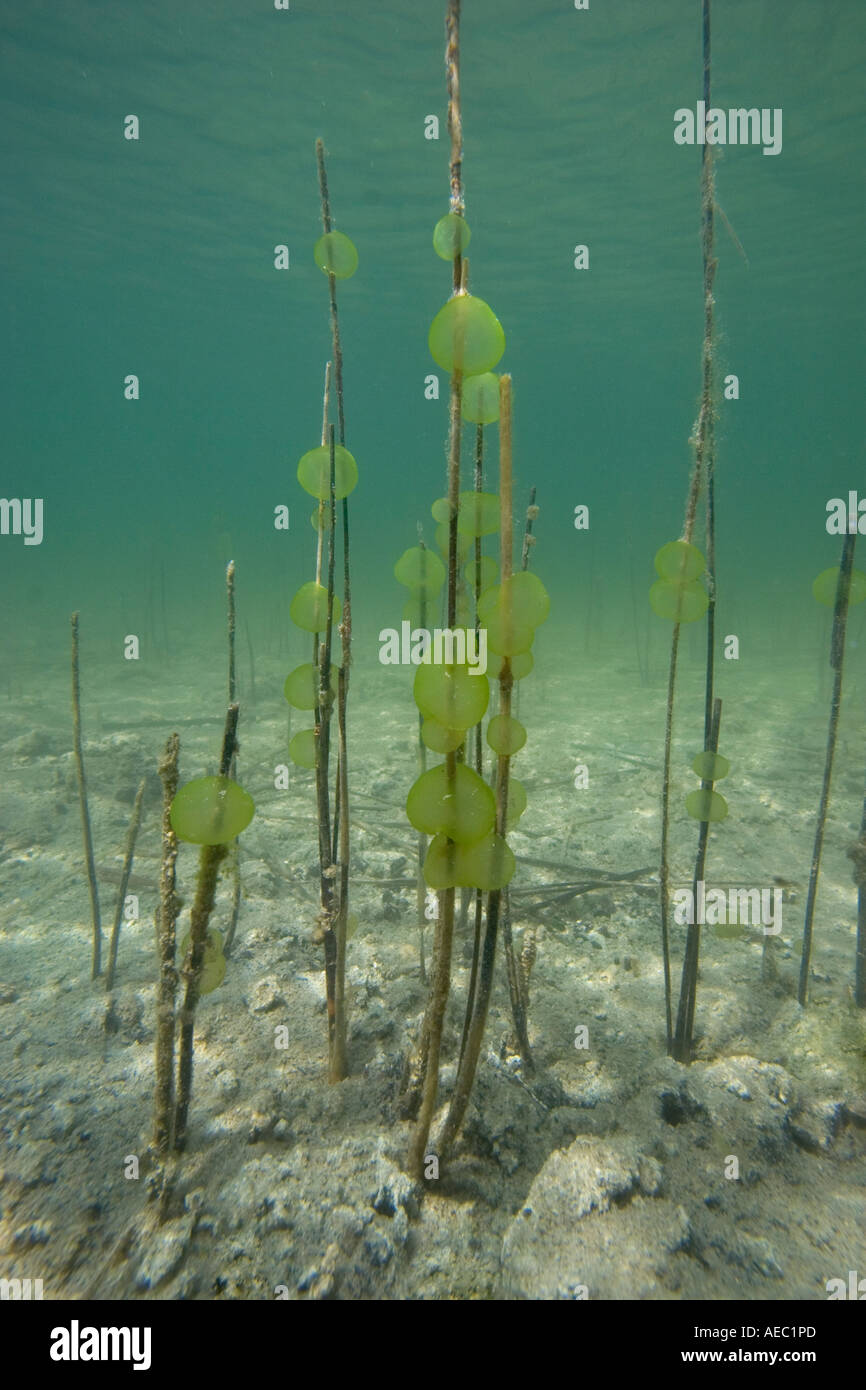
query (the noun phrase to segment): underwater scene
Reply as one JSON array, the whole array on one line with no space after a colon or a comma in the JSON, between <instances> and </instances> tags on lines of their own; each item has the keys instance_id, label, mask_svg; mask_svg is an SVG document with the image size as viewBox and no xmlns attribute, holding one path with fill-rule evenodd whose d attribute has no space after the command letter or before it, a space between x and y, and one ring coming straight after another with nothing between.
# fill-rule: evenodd
<instances>
[{"instance_id":1,"label":"underwater scene","mask_svg":"<svg viewBox=\"0 0 866 1390\"><path fill-rule=\"evenodd\" d=\"M0 1296L18 1300L817 1302L866 1299L866 481L862 461L865 8L852 0L427 0L257 0L77 0L65 6L2 0L0 234L5 262L0 561Z\"/></svg>"}]
</instances>

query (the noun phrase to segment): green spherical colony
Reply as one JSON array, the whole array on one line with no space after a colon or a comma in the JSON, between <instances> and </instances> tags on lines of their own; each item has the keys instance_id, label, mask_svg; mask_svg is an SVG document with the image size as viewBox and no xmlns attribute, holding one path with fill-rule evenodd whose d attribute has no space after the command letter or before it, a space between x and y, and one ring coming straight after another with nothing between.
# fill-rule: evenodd
<instances>
[{"instance_id":1,"label":"green spherical colony","mask_svg":"<svg viewBox=\"0 0 866 1390\"><path fill-rule=\"evenodd\" d=\"M685 583L700 578L705 569L704 556L697 547L682 540L678 540L662 546L654 557L654 564L657 572L661 579L668 580L675 583Z\"/></svg>"},{"instance_id":2,"label":"green spherical colony","mask_svg":"<svg viewBox=\"0 0 866 1390\"><path fill-rule=\"evenodd\" d=\"M306 492L322 501L330 499L330 450L328 446L320 446L305 453L299 461L297 472L298 480ZM358 469L355 459L347 449L338 444L335 448L335 500L340 500L350 494L358 482Z\"/></svg>"},{"instance_id":3,"label":"green spherical colony","mask_svg":"<svg viewBox=\"0 0 866 1390\"><path fill-rule=\"evenodd\" d=\"M446 570L438 555L425 547L413 547L406 550L394 566L394 575L398 582L412 590L422 590L428 595L438 594L443 587L446 577Z\"/></svg>"},{"instance_id":4,"label":"green spherical colony","mask_svg":"<svg viewBox=\"0 0 866 1390\"><path fill-rule=\"evenodd\" d=\"M321 529L326 533L330 532L331 528L331 522L330 507L322 505L316 507L311 514L310 520L313 530L318 534L321 520Z\"/></svg>"},{"instance_id":5,"label":"green spherical colony","mask_svg":"<svg viewBox=\"0 0 866 1390\"><path fill-rule=\"evenodd\" d=\"M649 597L650 605L658 616L680 623L697 621L705 614L709 605L709 595L699 581L692 581L682 584L660 579L651 586Z\"/></svg>"},{"instance_id":6,"label":"green spherical colony","mask_svg":"<svg viewBox=\"0 0 866 1390\"><path fill-rule=\"evenodd\" d=\"M518 780L513 777L509 779L506 819L506 830L514 829L526 809L528 800L524 785Z\"/></svg>"},{"instance_id":7,"label":"green spherical colony","mask_svg":"<svg viewBox=\"0 0 866 1390\"><path fill-rule=\"evenodd\" d=\"M447 497L443 497L435 500L431 505L431 513L434 520L440 524L448 525L450 513L449 503Z\"/></svg>"},{"instance_id":8,"label":"green spherical colony","mask_svg":"<svg viewBox=\"0 0 866 1390\"><path fill-rule=\"evenodd\" d=\"M495 802L493 793L481 777L464 763L457 763L452 786L449 782L446 766L441 765L421 775L410 790L407 800L407 817L416 829L430 835L442 834L462 845L475 843L492 830L495 822Z\"/></svg>"},{"instance_id":9,"label":"green spherical colony","mask_svg":"<svg viewBox=\"0 0 866 1390\"><path fill-rule=\"evenodd\" d=\"M442 754L457 750L465 740L465 731L458 729L449 729L432 719L426 718L423 723L421 729L421 739L426 747L437 753Z\"/></svg>"},{"instance_id":10,"label":"green spherical colony","mask_svg":"<svg viewBox=\"0 0 866 1390\"><path fill-rule=\"evenodd\" d=\"M518 681L530 674L534 666L534 658L530 649L515 654L510 657L511 674L514 681ZM492 680L498 678L505 660L505 656L493 652L488 661L488 677Z\"/></svg>"},{"instance_id":11,"label":"green spherical colony","mask_svg":"<svg viewBox=\"0 0 866 1390\"><path fill-rule=\"evenodd\" d=\"M505 348L505 336L500 323L486 302L472 295L458 293L450 299L436 315L430 329L428 342L430 353L437 365L449 372L460 370L467 376L490 372L503 355Z\"/></svg>"},{"instance_id":12,"label":"green spherical colony","mask_svg":"<svg viewBox=\"0 0 866 1390\"><path fill-rule=\"evenodd\" d=\"M506 581L483 595L478 605L479 617L484 622L496 611L510 612L515 622L535 629L546 621L550 610L550 599L542 582L531 571L521 571L514 574Z\"/></svg>"},{"instance_id":13,"label":"green spherical colony","mask_svg":"<svg viewBox=\"0 0 866 1390\"><path fill-rule=\"evenodd\" d=\"M421 664L416 673L413 690L416 705L425 718L434 720L449 730L466 730L479 723L487 709L489 698L489 683L485 674L473 674L467 665L443 665Z\"/></svg>"},{"instance_id":14,"label":"green spherical colony","mask_svg":"<svg viewBox=\"0 0 866 1390\"><path fill-rule=\"evenodd\" d=\"M431 842L425 860L423 872L428 886L437 889L453 887L473 887L486 891L503 888L512 879L516 866L514 855L503 838L491 832L475 845L465 846L450 844L444 835L437 835Z\"/></svg>"},{"instance_id":15,"label":"green spherical colony","mask_svg":"<svg viewBox=\"0 0 866 1390\"><path fill-rule=\"evenodd\" d=\"M513 717L499 714L493 717L489 722L486 734L487 741L492 750L501 756L512 756L525 746L527 738L527 731L520 721Z\"/></svg>"},{"instance_id":16,"label":"green spherical colony","mask_svg":"<svg viewBox=\"0 0 866 1390\"><path fill-rule=\"evenodd\" d=\"M535 629L530 624L517 622L512 615L495 608L481 622L487 633L487 644L490 652L501 657L513 657L529 654L535 635Z\"/></svg>"},{"instance_id":17,"label":"green spherical colony","mask_svg":"<svg viewBox=\"0 0 866 1390\"><path fill-rule=\"evenodd\" d=\"M485 492L465 491L459 495L458 533L475 538L498 532L500 527L499 495Z\"/></svg>"},{"instance_id":18,"label":"green spherical colony","mask_svg":"<svg viewBox=\"0 0 866 1390\"><path fill-rule=\"evenodd\" d=\"M496 560L489 556L482 556L480 566L480 593L482 594L497 583L499 572L499 568ZM470 556L463 568L463 576L467 584L474 593L476 585L476 563L474 557Z\"/></svg>"},{"instance_id":19,"label":"green spherical colony","mask_svg":"<svg viewBox=\"0 0 866 1390\"><path fill-rule=\"evenodd\" d=\"M479 842L463 850L463 861L462 868L469 881L467 886L475 887L487 891L501 889L509 883L515 872L516 864L515 856L503 837L492 832Z\"/></svg>"},{"instance_id":20,"label":"green spherical colony","mask_svg":"<svg viewBox=\"0 0 866 1390\"><path fill-rule=\"evenodd\" d=\"M490 371L465 378L463 383L461 401L461 413L464 420L478 424L489 424L499 420L499 377Z\"/></svg>"},{"instance_id":21,"label":"green spherical colony","mask_svg":"<svg viewBox=\"0 0 866 1390\"><path fill-rule=\"evenodd\" d=\"M459 254L464 254L471 240L471 232L464 218L454 213L450 213L438 220L433 233L433 245L436 253L442 260L451 261Z\"/></svg>"},{"instance_id":22,"label":"green spherical colony","mask_svg":"<svg viewBox=\"0 0 866 1390\"><path fill-rule=\"evenodd\" d=\"M338 279L350 278L356 271L358 264L358 253L351 239L340 231L332 231L325 234L316 242L313 253L315 262L324 273L331 273Z\"/></svg>"},{"instance_id":23,"label":"green spherical colony","mask_svg":"<svg viewBox=\"0 0 866 1390\"><path fill-rule=\"evenodd\" d=\"M223 946L223 936L221 930L214 928L209 928L206 937L204 951L204 959L207 960L222 954ZM182 963L185 959L191 944L191 933L187 932L181 941L178 950L178 957Z\"/></svg>"},{"instance_id":24,"label":"green spherical colony","mask_svg":"<svg viewBox=\"0 0 866 1390\"><path fill-rule=\"evenodd\" d=\"M226 960L222 952L222 934L216 929L208 929L201 972L199 979L199 994L208 994L218 987L223 981L226 971ZM191 938L189 932L183 940L179 949L180 960L184 960L189 949Z\"/></svg>"},{"instance_id":25,"label":"green spherical colony","mask_svg":"<svg viewBox=\"0 0 866 1390\"><path fill-rule=\"evenodd\" d=\"M230 843L250 824L255 812L254 801L234 780L226 776L212 776L193 780L180 789L172 802L170 813L171 826L179 840L202 845L216 845Z\"/></svg>"},{"instance_id":26,"label":"green spherical colony","mask_svg":"<svg viewBox=\"0 0 866 1390\"><path fill-rule=\"evenodd\" d=\"M297 709L312 710L317 706L319 691L317 673L312 663L306 663L297 667L287 676L284 686L284 695L288 703ZM330 688L336 698L338 692L338 668L332 665L330 675Z\"/></svg>"},{"instance_id":27,"label":"green spherical colony","mask_svg":"<svg viewBox=\"0 0 866 1390\"><path fill-rule=\"evenodd\" d=\"M450 538L449 524L447 522L436 526L434 534L436 543L443 556L448 556L449 552ZM473 546L472 537L458 531L457 538L457 554L458 562L464 561Z\"/></svg>"},{"instance_id":28,"label":"green spherical colony","mask_svg":"<svg viewBox=\"0 0 866 1390\"><path fill-rule=\"evenodd\" d=\"M324 633L327 628L327 589L313 580L301 586L292 599L290 607L290 617L294 624L303 630L313 633ZM339 623L341 612L340 600L335 596L333 600L333 622L335 626Z\"/></svg>"},{"instance_id":29,"label":"green spherical colony","mask_svg":"<svg viewBox=\"0 0 866 1390\"><path fill-rule=\"evenodd\" d=\"M832 567L818 574L812 585L812 591L816 600L823 605L831 607L835 606L839 575L839 567ZM866 598L866 574L853 568L851 575L851 581L849 595L849 607L857 604Z\"/></svg>"},{"instance_id":30,"label":"green spherical colony","mask_svg":"<svg viewBox=\"0 0 866 1390\"><path fill-rule=\"evenodd\" d=\"M473 887L486 891L503 888L512 879L516 866L515 857L504 839L492 831L477 843L470 846L449 843L445 835L437 834L429 845L423 869L425 880L429 887L436 889L455 887Z\"/></svg>"},{"instance_id":31,"label":"green spherical colony","mask_svg":"<svg viewBox=\"0 0 866 1390\"><path fill-rule=\"evenodd\" d=\"M706 781L716 781L726 776L730 770L730 761L722 755L714 754L710 750L697 754L691 765L692 769L698 777Z\"/></svg>"},{"instance_id":32,"label":"green spherical colony","mask_svg":"<svg viewBox=\"0 0 866 1390\"><path fill-rule=\"evenodd\" d=\"M314 729L301 730L293 736L289 744L289 756L297 766L310 770L314 770L316 766L316 741Z\"/></svg>"},{"instance_id":33,"label":"green spherical colony","mask_svg":"<svg viewBox=\"0 0 866 1390\"><path fill-rule=\"evenodd\" d=\"M728 807L724 797L717 792L703 789L697 789L687 795L685 804L689 815L700 821L719 822L726 818L728 814Z\"/></svg>"},{"instance_id":34,"label":"green spherical colony","mask_svg":"<svg viewBox=\"0 0 866 1390\"><path fill-rule=\"evenodd\" d=\"M413 628L426 627L431 617L431 602L421 589L411 593L404 604L402 611L402 618L410 622Z\"/></svg>"}]
</instances>

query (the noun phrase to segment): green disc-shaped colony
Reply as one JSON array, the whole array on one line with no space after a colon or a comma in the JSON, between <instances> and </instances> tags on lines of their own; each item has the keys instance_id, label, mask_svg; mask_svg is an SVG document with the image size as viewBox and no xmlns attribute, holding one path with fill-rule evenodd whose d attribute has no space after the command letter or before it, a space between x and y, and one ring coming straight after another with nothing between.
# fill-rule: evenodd
<instances>
[{"instance_id":1,"label":"green disc-shaped colony","mask_svg":"<svg viewBox=\"0 0 866 1390\"><path fill-rule=\"evenodd\" d=\"M705 559L698 548L682 540L665 544L657 553L654 562L659 578L650 589L649 600L654 612L659 616L677 623L698 621L706 612L709 605L709 595L699 580L705 569Z\"/></svg>"},{"instance_id":2,"label":"green disc-shaped colony","mask_svg":"<svg viewBox=\"0 0 866 1390\"><path fill-rule=\"evenodd\" d=\"M316 243L313 252L316 265L326 274L332 274L338 279L349 279L355 272L358 266L358 252L350 238L341 232L333 230L323 235Z\"/></svg>"},{"instance_id":3,"label":"green disc-shaped colony","mask_svg":"<svg viewBox=\"0 0 866 1390\"><path fill-rule=\"evenodd\" d=\"M201 845L218 845L230 843L250 824L255 812L254 801L234 780L226 776L211 776L193 780L185 785L177 792L170 809L171 826L179 840Z\"/></svg>"}]
</instances>

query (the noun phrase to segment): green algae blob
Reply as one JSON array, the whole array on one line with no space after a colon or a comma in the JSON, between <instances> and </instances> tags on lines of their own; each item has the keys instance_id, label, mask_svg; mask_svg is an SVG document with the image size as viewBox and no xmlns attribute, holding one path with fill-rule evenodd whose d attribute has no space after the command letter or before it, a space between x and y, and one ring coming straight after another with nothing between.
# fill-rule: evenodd
<instances>
[{"instance_id":1,"label":"green algae blob","mask_svg":"<svg viewBox=\"0 0 866 1390\"><path fill-rule=\"evenodd\" d=\"M314 770L316 766L316 744L315 733L313 729L298 731L290 740L288 752L290 757L297 766L310 770Z\"/></svg>"},{"instance_id":2,"label":"green algae blob","mask_svg":"<svg viewBox=\"0 0 866 1390\"><path fill-rule=\"evenodd\" d=\"M437 523L447 525L449 521L450 511L449 503L447 497L443 497L435 500L431 505L431 514L433 518Z\"/></svg>"},{"instance_id":3,"label":"green algae blob","mask_svg":"<svg viewBox=\"0 0 866 1390\"><path fill-rule=\"evenodd\" d=\"M502 657L507 656L512 658L529 653L535 634L535 629L528 624L516 622L511 614L503 612L496 608L482 621L487 633L487 643L490 652Z\"/></svg>"},{"instance_id":4,"label":"green algae blob","mask_svg":"<svg viewBox=\"0 0 866 1390\"><path fill-rule=\"evenodd\" d=\"M510 612L516 624L529 626L534 629L546 622L550 609L550 599L544 586L538 577L530 571L521 571L514 574L506 581L482 595L478 605L479 618L486 622L496 610Z\"/></svg>"},{"instance_id":5,"label":"green algae blob","mask_svg":"<svg viewBox=\"0 0 866 1390\"><path fill-rule=\"evenodd\" d=\"M413 547L406 550L394 566L394 575L398 582L412 590L423 590L426 595L437 595L445 583L446 571L442 561L436 553L425 548Z\"/></svg>"},{"instance_id":6,"label":"green algae blob","mask_svg":"<svg viewBox=\"0 0 866 1390\"><path fill-rule=\"evenodd\" d=\"M313 252L315 263L325 273L331 273L338 279L349 279L356 271L358 264L358 252L350 238L340 231L332 231L324 234L316 243Z\"/></svg>"},{"instance_id":7,"label":"green algae blob","mask_svg":"<svg viewBox=\"0 0 866 1390\"><path fill-rule=\"evenodd\" d=\"M288 703L297 709L311 710L316 707L318 700L318 683L316 671L312 663L306 663L297 667L287 676L284 686L284 695ZM330 686L335 698L338 693L338 668L332 664Z\"/></svg>"},{"instance_id":8,"label":"green algae blob","mask_svg":"<svg viewBox=\"0 0 866 1390\"><path fill-rule=\"evenodd\" d=\"M531 651L527 650L515 654L510 657L510 663L513 681L518 681L530 674L534 666L534 658ZM500 674L506 658L502 655L494 652L488 662L488 675L490 679L496 679Z\"/></svg>"},{"instance_id":9,"label":"green algae blob","mask_svg":"<svg viewBox=\"0 0 866 1390\"><path fill-rule=\"evenodd\" d=\"M682 540L677 540L661 547L654 558L654 565L660 578L678 584L696 580L705 572L705 558L697 547Z\"/></svg>"},{"instance_id":10,"label":"green algae blob","mask_svg":"<svg viewBox=\"0 0 866 1390\"><path fill-rule=\"evenodd\" d=\"M475 538L498 532L500 527L499 495L485 492L466 491L459 495L458 533Z\"/></svg>"},{"instance_id":11,"label":"green algae blob","mask_svg":"<svg viewBox=\"0 0 866 1390\"><path fill-rule=\"evenodd\" d=\"M728 805L723 796L717 792L704 789L696 789L687 795L685 803L688 814L700 821L719 822L725 819L728 814Z\"/></svg>"},{"instance_id":12,"label":"green algae blob","mask_svg":"<svg viewBox=\"0 0 866 1390\"><path fill-rule=\"evenodd\" d=\"M331 529L331 522L330 509L327 505L322 507L316 507L311 514L310 520L313 530L318 534L320 527L320 520L323 532L327 534Z\"/></svg>"},{"instance_id":13,"label":"green algae blob","mask_svg":"<svg viewBox=\"0 0 866 1390\"><path fill-rule=\"evenodd\" d=\"M445 665L421 664L416 673L413 690L416 705L425 718L434 720L449 730L465 730L479 723L486 711L489 700L489 683L485 674L472 674L468 665Z\"/></svg>"},{"instance_id":14,"label":"green algae blob","mask_svg":"<svg viewBox=\"0 0 866 1390\"><path fill-rule=\"evenodd\" d=\"M682 583L661 579L652 584L649 595L650 605L658 616L680 623L686 623L699 620L706 612L709 605L709 595L698 580Z\"/></svg>"},{"instance_id":15,"label":"green algae blob","mask_svg":"<svg viewBox=\"0 0 866 1390\"><path fill-rule=\"evenodd\" d=\"M491 718L487 728L486 736L489 746L499 755L512 756L525 746L527 739L527 731L520 721L513 717L500 714Z\"/></svg>"},{"instance_id":16,"label":"green algae blob","mask_svg":"<svg viewBox=\"0 0 866 1390\"><path fill-rule=\"evenodd\" d=\"M251 797L231 778L224 776L212 776L193 780L179 790L172 803L170 813L171 825L179 840L201 845L225 844L236 838L250 823L255 813L255 806Z\"/></svg>"},{"instance_id":17,"label":"green algae blob","mask_svg":"<svg viewBox=\"0 0 866 1390\"><path fill-rule=\"evenodd\" d=\"M294 624L303 630L313 633L324 633L327 628L327 589L314 581L309 581L301 586L293 597L290 607L290 617ZM335 596L333 600L333 622L335 626L339 623L341 612L340 600Z\"/></svg>"},{"instance_id":18,"label":"green algae blob","mask_svg":"<svg viewBox=\"0 0 866 1390\"><path fill-rule=\"evenodd\" d=\"M428 886L435 889L455 887L474 887L485 891L505 887L513 876L516 866L515 857L504 839L492 830L478 842L469 846L449 842L445 834L437 834L429 845L423 868L424 877Z\"/></svg>"},{"instance_id":19,"label":"green algae blob","mask_svg":"<svg viewBox=\"0 0 866 1390\"><path fill-rule=\"evenodd\" d=\"M450 537L449 524L445 522L437 526L434 533L436 543L443 556L447 556L449 552ZM471 550L473 542L472 537L458 530L456 547L458 561L463 561Z\"/></svg>"},{"instance_id":20,"label":"green algae blob","mask_svg":"<svg viewBox=\"0 0 866 1390\"><path fill-rule=\"evenodd\" d=\"M463 383L461 403L461 413L464 420L478 424L491 424L499 419L499 377L490 371L465 378Z\"/></svg>"},{"instance_id":21,"label":"green algae blob","mask_svg":"<svg viewBox=\"0 0 866 1390\"><path fill-rule=\"evenodd\" d=\"M526 790L523 784L512 776L509 780L506 819L506 829L509 830L515 827L526 809L528 802Z\"/></svg>"},{"instance_id":22,"label":"green algae blob","mask_svg":"<svg viewBox=\"0 0 866 1390\"><path fill-rule=\"evenodd\" d=\"M499 568L496 560L489 556L482 556L480 567L480 592L483 593L498 582ZM474 593L476 581L476 566L474 557L470 557L466 562L463 568L463 578Z\"/></svg>"},{"instance_id":23,"label":"green algae blob","mask_svg":"<svg viewBox=\"0 0 866 1390\"><path fill-rule=\"evenodd\" d=\"M464 763L457 763L452 787L450 787L445 764L422 774L413 785L408 795L406 808L409 821L418 830L430 835L441 834L462 845L475 843L492 830L495 822L495 802L493 793L481 777Z\"/></svg>"},{"instance_id":24,"label":"green algae blob","mask_svg":"<svg viewBox=\"0 0 866 1390\"><path fill-rule=\"evenodd\" d=\"M201 973L199 979L199 994L208 994L217 988L222 982L226 973L226 960L222 952L223 937L219 929L209 928L206 938ZM181 961L185 960L190 948L191 936L188 932L180 944L179 955Z\"/></svg>"},{"instance_id":25,"label":"green algae blob","mask_svg":"<svg viewBox=\"0 0 866 1390\"><path fill-rule=\"evenodd\" d=\"M404 604L402 611L402 618L410 622L413 629L421 628L429 621L431 612L429 600L421 589L411 593Z\"/></svg>"},{"instance_id":26,"label":"green algae blob","mask_svg":"<svg viewBox=\"0 0 866 1390\"><path fill-rule=\"evenodd\" d=\"M455 751L461 746L465 739L465 730L447 728L434 719L426 718L421 726L421 738L426 747L439 754Z\"/></svg>"},{"instance_id":27,"label":"green algae blob","mask_svg":"<svg viewBox=\"0 0 866 1390\"><path fill-rule=\"evenodd\" d=\"M813 595L817 601L823 605L831 607L835 606L839 575L839 567L832 567L821 572L814 581L812 587ZM849 607L857 604L866 598L866 574L853 568L851 575L851 580L849 596Z\"/></svg>"},{"instance_id":28,"label":"green algae blob","mask_svg":"<svg viewBox=\"0 0 866 1390\"><path fill-rule=\"evenodd\" d=\"M302 487L312 496L324 501L330 499L330 450L328 446L319 446L304 454L298 463L297 476ZM358 469L354 456L343 446L338 443L335 447L335 500L340 500L350 494L358 482Z\"/></svg>"},{"instance_id":29,"label":"green algae blob","mask_svg":"<svg viewBox=\"0 0 866 1390\"><path fill-rule=\"evenodd\" d=\"M461 872L468 880L466 885L487 891L501 889L509 883L516 869L515 856L503 837L492 831L479 842L462 850Z\"/></svg>"},{"instance_id":30,"label":"green algae blob","mask_svg":"<svg viewBox=\"0 0 866 1390\"><path fill-rule=\"evenodd\" d=\"M442 217L436 224L433 234L433 245L436 253L442 260L451 261L459 254L463 256L469 245L472 234L464 218L453 212Z\"/></svg>"},{"instance_id":31,"label":"green algae blob","mask_svg":"<svg viewBox=\"0 0 866 1390\"><path fill-rule=\"evenodd\" d=\"M431 325L428 342L430 353L437 365L449 372L458 370L469 376L490 372L499 361L505 351L505 335L500 323L487 303L479 298L468 294L457 294L450 299L436 315Z\"/></svg>"},{"instance_id":32,"label":"green algae blob","mask_svg":"<svg viewBox=\"0 0 866 1390\"><path fill-rule=\"evenodd\" d=\"M698 777L706 781L716 781L726 776L730 770L730 761L722 755L714 754L710 750L697 754L691 765L692 769Z\"/></svg>"}]
</instances>

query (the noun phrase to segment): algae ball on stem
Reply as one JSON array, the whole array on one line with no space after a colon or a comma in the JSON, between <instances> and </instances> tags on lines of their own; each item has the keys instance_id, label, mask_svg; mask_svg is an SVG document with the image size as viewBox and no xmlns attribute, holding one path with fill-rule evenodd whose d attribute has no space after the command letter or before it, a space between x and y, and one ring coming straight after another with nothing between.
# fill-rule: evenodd
<instances>
[{"instance_id":1,"label":"algae ball on stem","mask_svg":"<svg viewBox=\"0 0 866 1390\"><path fill-rule=\"evenodd\" d=\"M180 789L171 804L170 817L172 827L179 840L201 845L223 845L235 839L252 821L255 811L254 801L234 780L226 776L212 776L193 780Z\"/></svg>"},{"instance_id":2,"label":"algae ball on stem","mask_svg":"<svg viewBox=\"0 0 866 1390\"><path fill-rule=\"evenodd\" d=\"M448 372L458 370L469 376L490 372L505 352L505 334L499 321L487 303L472 295L461 293L453 296L436 315L431 325L428 342L431 355L437 364Z\"/></svg>"},{"instance_id":3,"label":"algae ball on stem","mask_svg":"<svg viewBox=\"0 0 866 1390\"><path fill-rule=\"evenodd\" d=\"M431 835L442 834L460 844L472 844L481 839L493 829L496 811L493 792L481 777L464 763L457 763L452 781L444 764L422 774L413 785L407 797L407 817L416 829Z\"/></svg>"},{"instance_id":4,"label":"algae ball on stem","mask_svg":"<svg viewBox=\"0 0 866 1390\"><path fill-rule=\"evenodd\" d=\"M442 217L436 224L433 234L433 245L437 255L443 260L453 261L456 256L465 254L471 240L471 231L464 218L453 212Z\"/></svg>"},{"instance_id":5,"label":"algae ball on stem","mask_svg":"<svg viewBox=\"0 0 866 1390\"><path fill-rule=\"evenodd\" d=\"M349 279L356 271L358 264L358 252L350 238L343 233L333 230L319 238L314 247L314 261L325 274L331 273L338 279Z\"/></svg>"},{"instance_id":6,"label":"algae ball on stem","mask_svg":"<svg viewBox=\"0 0 866 1390\"><path fill-rule=\"evenodd\" d=\"M298 480L303 488L312 496L324 502L330 498L330 447L319 446L303 454L299 462L297 472ZM358 469L354 457L344 446L337 444L334 451L335 500L341 500L352 492L358 481ZM318 530L318 516L315 525Z\"/></svg>"},{"instance_id":7,"label":"algae ball on stem","mask_svg":"<svg viewBox=\"0 0 866 1390\"><path fill-rule=\"evenodd\" d=\"M297 627L312 633L324 633L327 628L327 589L314 581L309 581L301 586L293 597L290 606L290 618ZM333 625L338 625L342 608L339 599L335 596L333 600Z\"/></svg>"}]
</instances>

